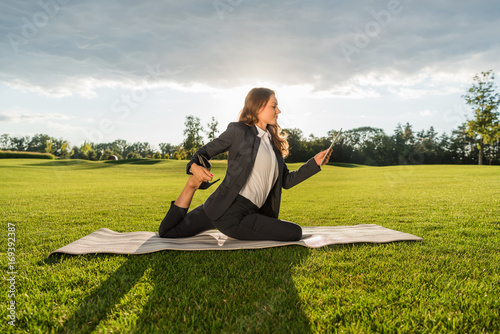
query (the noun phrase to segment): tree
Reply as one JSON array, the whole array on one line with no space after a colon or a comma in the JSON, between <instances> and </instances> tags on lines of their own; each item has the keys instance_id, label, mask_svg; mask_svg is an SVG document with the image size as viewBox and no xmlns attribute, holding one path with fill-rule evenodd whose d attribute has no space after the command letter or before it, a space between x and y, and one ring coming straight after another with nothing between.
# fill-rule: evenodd
<instances>
[{"instance_id":1,"label":"tree","mask_svg":"<svg viewBox=\"0 0 500 334\"><path fill-rule=\"evenodd\" d=\"M80 157L80 148L77 146L73 146L71 151L70 154L70 158L73 159L79 159Z\"/></svg>"},{"instance_id":2,"label":"tree","mask_svg":"<svg viewBox=\"0 0 500 334\"><path fill-rule=\"evenodd\" d=\"M151 146L148 142L136 142L126 147L124 154L124 156L128 156L129 153L135 153L139 154L142 158L151 157L154 152Z\"/></svg>"},{"instance_id":3,"label":"tree","mask_svg":"<svg viewBox=\"0 0 500 334\"><path fill-rule=\"evenodd\" d=\"M415 143L415 138L413 132L412 126L407 122L404 128L404 129L402 137L406 144L409 145L414 145Z\"/></svg>"},{"instance_id":4,"label":"tree","mask_svg":"<svg viewBox=\"0 0 500 334\"><path fill-rule=\"evenodd\" d=\"M500 103L500 95L495 92L496 86L494 81L495 77L495 73L491 70L486 72L481 72L481 74L476 74L473 79L473 86L469 88L468 93L462 96L466 101L466 103L472 107L474 115L473 119L467 121L468 131L468 135L472 138L478 138L478 147L479 151L478 164L482 166L485 146L500 140L500 132L498 107Z\"/></svg>"},{"instance_id":5,"label":"tree","mask_svg":"<svg viewBox=\"0 0 500 334\"><path fill-rule=\"evenodd\" d=\"M307 150L307 154L308 158L313 156L319 152L327 149L331 143L331 138L325 137L316 137L312 134L310 134L309 138L306 143Z\"/></svg>"},{"instance_id":6,"label":"tree","mask_svg":"<svg viewBox=\"0 0 500 334\"><path fill-rule=\"evenodd\" d=\"M141 157L142 156L138 153L134 152L131 152L127 154L126 159L140 159Z\"/></svg>"},{"instance_id":7,"label":"tree","mask_svg":"<svg viewBox=\"0 0 500 334\"><path fill-rule=\"evenodd\" d=\"M438 138L438 134L431 125L428 131L423 130L417 133L417 141L415 144L415 152L417 152L413 154L413 163L440 163L444 152L444 148L440 146L440 142Z\"/></svg>"},{"instance_id":8,"label":"tree","mask_svg":"<svg viewBox=\"0 0 500 334\"><path fill-rule=\"evenodd\" d=\"M393 139L382 131L381 133L374 136L371 141L373 148L372 155L373 153L373 158L377 165L381 166L386 165L393 165L396 163L393 159L393 154L395 147Z\"/></svg>"},{"instance_id":9,"label":"tree","mask_svg":"<svg viewBox=\"0 0 500 334\"><path fill-rule=\"evenodd\" d=\"M93 148L93 147L92 143L89 143L85 141L83 145L80 147L79 152L79 157L80 159L93 160L97 160L97 153Z\"/></svg>"},{"instance_id":10,"label":"tree","mask_svg":"<svg viewBox=\"0 0 500 334\"><path fill-rule=\"evenodd\" d=\"M186 128L185 128L184 132L185 138L183 143L183 147L186 152L190 152L192 148L198 149L199 147L203 146L203 140L200 134L203 130L203 128L200 123L200 119L191 115L188 115L184 124ZM192 156L187 156L188 160Z\"/></svg>"},{"instance_id":11,"label":"tree","mask_svg":"<svg viewBox=\"0 0 500 334\"><path fill-rule=\"evenodd\" d=\"M360 141L359 146L359 152L361 158L358 163L369 165L379 165L384 163L379 153L377 156L377 152L382 149L383 145L387 143L383 141L384 137L387 137L383 130L379 128L365 127L361 127L348 131L354 133L352 134L357 134Z\"/></svg>"},{"instance_id":12,"label":"tree","mask_svg":"<svg viewBox=\"0 0 500 334\"><path fill-rule=\"evenodd\" d=\"M110 156L115 155L114 152L109 149L105 149L101 156L100 155L100 160L108 160Z\"/></svg>"},{"instance_id":13,"label":"tree","mask_svg":"<svg viewBox=\"0 0 500 334\"><path fill-rule=\"evenodd\" d=\"M148 142L143 142L139 143L139 153L143 158L147 158L152 156L153 152L153 150L151 146Z\"/></svg>"},{"instance_id":14,"label":"tree","mask_svg":"<svg viewBox=\"0 0 500 334\"><path fill-rule=\"evenodd\" d=\"M161 152L162 156L165 158L170 158L170 156L174 151L174 146L173 146L169 143L160 143L159 145Z\"/></svg>"},{"instance_id":15,"label":"tree","mask_svg":"<svg viewBox=\"0 0 500 334\"><path fill-rule=\"evenodd\" d=\"M123 157L124 155L127 159L129 158L127 158L130 153L138 153L140 149L140 144L141 143L137 142L132 144L126 146L126 147L123 152Z\"/></svg>"},{"instance_id":16,"label":"tree","mask_svg":"<svg viewBox=\"0 0 500 334\"><path fill-rule=\"evenodd\" d=\"M35 134L31 139L28 145L27 151L45 153L46 143L48 141L53 139L49 136L45 134Z\"/></svg>"},{"instance_id":17,"label":"tree","mask_svg":"<svg viewBox=\"0 0 500 334\"><path fill-rule=\"evenodd\" d=\"M10 146L9 148L16 151L25 151L27 148L30 141L30 137L28 136L24 136L26 137L11 137L10 140Z\"/></svg>"},{"instance_id":18,"label":"tree","mask_svg":"<svg viewBox=\"0 0 500 334\"><path fill-rule=\"evenodd\" d=\"M68 141L64 140L63 138L59 139L51 138L53 144L52 148L55 155L61 158L67 158L69 157L69 153L68 151L69 145Z\"/></svg>"},{"instance_id":19,"label":"tree","mask_svg":"<svg viewBox=\"0 0 500 334\"><path fill-rule=\"evenodd\" d=\"M394 131L393 139L395 147L394 154L394 162L398 164L409 164L422 163L421 159L417 156L415 148L415 144L412 127L408 122L404 127L399 123Z\"/></svg>"},{"instance_id":20,"label":"tree","mask_svg":"<svg viewBox=\"0 0 500 334\"><path fill-rule=\"evenodd\" d=\"M88 156L88 160L90 160L94 161L98 160L97 152L95 150L91 150L87 152Z\"/></svg>"},{"instance_id":21,"label":"tree","mask_svg":"<svg viewBox=\"0 0 500 334\"><path fill-rule=\"evenodd\" d=\"M218 123L215 119L215 117L212 117L211 119L211 123L207 123L208 131L205 132L207 136L209 142L215 139L216 135L217 131L218 133L217 126L218 128Z\"/></svg>"},{"instance_id":22,"label":"tree","mask_svg":"<svg viewBox=\"0 0 500 334\"><path fill-rule=\"evenodd\" d=\"M0 137L0 149L7 150L9 149L10 141L9 134L2 134Z\"/></svg>"},{"instance_id":23,"label":"tree","mask_svg":"<svg viewBox=\"0 0 500 334\"><path fill-rule=\"evenodd\" d=\"M52 140L53 139L50 139L46 141L45 146L45 152L48 153L54 153L55 149L54 151L53 144L54 144Z\"/></svg>"},{"instance_id":24,"label":"tree","mask_svg":"<svg viewBox=\"0 0 500 334\"><path fill-rule=\"evenodd\" d=\"M286 160L286 162L298 162L307 161L308 157L308 152L305 140L303 136L303 132L297 128L290 129L283 129L283 132L286 132L288 135L287 140L289 144L289 155Z\"/></svg>"},{"instance_id":25,"label":"tree","mask_svg":"<svg viewBox=\"0 0 500 334\"><path fill-rule=\"evenodd\" d=\"M187 155L187 153L182 147L182 145L178 145L180 146L177 146L175 152L173 154L173 158L179 160L186 159Z\"/></svg>"},{"instance_id":26,"label":"tree","mask_svg":"<svg viewBox=\"0 0 500 334\"><path fill-rule=\"evenodd\" d=\"M216 137L217 132L218 134L218 121L216 121L215 117L211 117L211 122L207 124L207 126L209 130L204 132L207 136L209 142L214 140ZM212 157L212 159L221 160L226 160L228 157L228 153L227 151L216 155L216 156ZM192 149L188 151L188 156L191 157L196 152L199 147L199 146L203 146L203 142L202 141L198 147L190 148Z\"/></svg>"},{"instance_id":27,"label":"tree","mask_svg":"<svg viewBox=\"0 0 500 334\"><path fill-rule=\"evenodd\" d=\"M124 140L122 139L118 139L111 143L111 145L110 149L115 152L118 153L123 156L125 153L126 148L128 147L128 143Z\"/></svg>"},{"instance_id":28,"label":"tree","mask_svg":"<svg viewBox=\"0 0 500 334\"><path fill-rule=\"evenodd\" d=\"M376 156L377 148L381 145L380 138L385 134L382 129L367 127L361 127L344 131L338 141L334 146L331 159L335 161L356 163L361 164L376 165L380 164L380 158ZM336 136L337 132L332 130L328 132L330 140Z\"/></svg>"}]
</instances>

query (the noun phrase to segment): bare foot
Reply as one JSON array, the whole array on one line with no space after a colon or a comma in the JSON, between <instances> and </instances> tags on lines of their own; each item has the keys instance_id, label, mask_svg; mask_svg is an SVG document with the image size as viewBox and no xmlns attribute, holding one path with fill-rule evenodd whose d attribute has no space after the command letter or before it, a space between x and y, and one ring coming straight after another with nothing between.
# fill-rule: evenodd
<instances>
[{"instance_id":1,"label":"bare foot","mask_svg":"<svg viewBox=\"0 0 500 334\"><path fill-rule=\"evenodd\" d=\"M203 181L198 181L196 177L193 175L192 174L188 180L187 185L195 189L198 189L202 182Z\"/></svg>"}]
</instances>

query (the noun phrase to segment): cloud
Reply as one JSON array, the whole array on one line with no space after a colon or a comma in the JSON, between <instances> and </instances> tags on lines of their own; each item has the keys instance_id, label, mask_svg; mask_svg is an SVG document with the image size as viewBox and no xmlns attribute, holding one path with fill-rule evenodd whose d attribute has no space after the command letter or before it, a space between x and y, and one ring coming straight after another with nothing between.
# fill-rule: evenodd
<instances>
[{"instance_id":1,"label":"cloud","mask_svg":"<svg viewBox=\"0 0 500 334\"><path fill-rule=\"evenodd\" d=\"M424 117L429 116L430 116L436 113L436 112L431 110L425 109L427 110L423 110L419 112L420 116Z\"/></svg>"},{"instance_id":2,"label":"cloud","mask_svg":"<svg viewBox=\"0 0 500 334\"><path fill-rule=\"evenodd\" d=\"M47 121L47 127L51 129L57 130L64 133L75 133L75 132L79 133L85 130L85 128L80 126L74 126L66 123L62 124L57 122L51 121Z\"/></svg>"},{"instance_id":3,"label":"cloud","mask_svg":"<svg viewBox=\"0 0 500 334\"><path fill-rule=\"evenodd\" d=\"M41 121L55 119L60 119L67 120L71 118L71 117L62 114L56 113L31 113L18 109L2 112L0 114L0 121L9 122L13 122L17 123L21 121L26 122L32 123L37 121Z\"/></svg>"},{"instance_id":4,"label":"cloud","mask_svg":"<svg viewBox=\"0 0 500 334\"><path fill-rule=\"evenodd\" d=\"M309 86L311 94L326 94L331 96L372 97L385 93L396 94L404 98L449 91L449 87L468 83L474 74L482 70L497 67L500 42L496 35L500 14L500 4L493 0L481 1L481 6L473 2L448 0L438 2L401 0L391 14L391 7L398 1L376 2L366 0L340 3L325 0L316 2L280 1L254 2L246 1L228 2L230 7L216 8L212 1L103 1L70 2L65 6L53 0L48 0L52 7L45 9L36 2L17 2L9 4L0 14L0 45L1 81L14 88L57 97L77 95L93 98L100 87L164 86L182 90L220 90L265 81L277 86ZM357 50L347 56L341 45L348 45Z\"/></svg>"}]
</instances>

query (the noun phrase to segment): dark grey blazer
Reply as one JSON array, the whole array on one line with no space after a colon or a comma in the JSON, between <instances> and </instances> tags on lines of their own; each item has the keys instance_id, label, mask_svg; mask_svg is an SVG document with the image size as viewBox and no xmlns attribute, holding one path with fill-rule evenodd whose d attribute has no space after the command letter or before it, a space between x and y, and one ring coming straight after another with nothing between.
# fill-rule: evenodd
<instances>
[{"instance_id":1,"label":"dark grey blazer","mask_svg":"<svg viewBox=\"0 0 500 334\"><path fill-rule=\"evenodd\" d=\"M209 160L216 155L228 151L228 164L225 178L219 186L207 199L204 204L204 210L209 218L214 221L221 217L234 201L250 176L257 154L261 139L255 126L249 126L241 122L231 122L223 133L217 138L197 150L191 160L187 165L187 174L189 174L190 166L194 163L199 164L198 155L201 154ZM288 189L310 177L321 170L314 158L310 159L296 171L290 172L278 150L274 148L278 163L279 175L264 204L260 210L260 213L273 218L278 218L280 206L282 188Z\"/></svg>"}]
</instances>

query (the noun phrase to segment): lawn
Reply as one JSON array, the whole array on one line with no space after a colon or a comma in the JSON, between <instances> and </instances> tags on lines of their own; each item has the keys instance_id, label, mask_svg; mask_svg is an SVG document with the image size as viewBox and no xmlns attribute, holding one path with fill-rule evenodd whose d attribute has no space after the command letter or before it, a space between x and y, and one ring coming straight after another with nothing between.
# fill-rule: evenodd
<instances>
[{"instance_id":1,"label":"lawn","mask_svg":"<svg viewBox=\"0 0 500 334\"><path fill-rule=\"evenodd\" d=\"M153 160L98 162L70 160L2 159L0 163L0 206L3 231L1 237L3 294L1 312L0 332L39 333L138 333L217 332L297 333L444 332L469 333L500 332L500 166L451 166L445 165L370 167L353 165L328 165L319 173L293 188L283 191L280 218L305 226L375 224L420 236L424 241L383 244L359 244L328 247L314 250L296 246L258 250L185 252L169 251L133 256L103 254L78 256L58 255L46 258L50 252L103 227L119 232L138 231L156 231L172 200L178 196L187 179L185 168L187 161ZM14 328L8 324L8 257L8 226L15 227L15 301L17 317ZM201 204L216 187L196 192L191 208ZM214 161L213 175L223 178L226 167L226 161ZM288 164L290 170L296 170L301 164Z\"/></svg>"}]
</instances>

